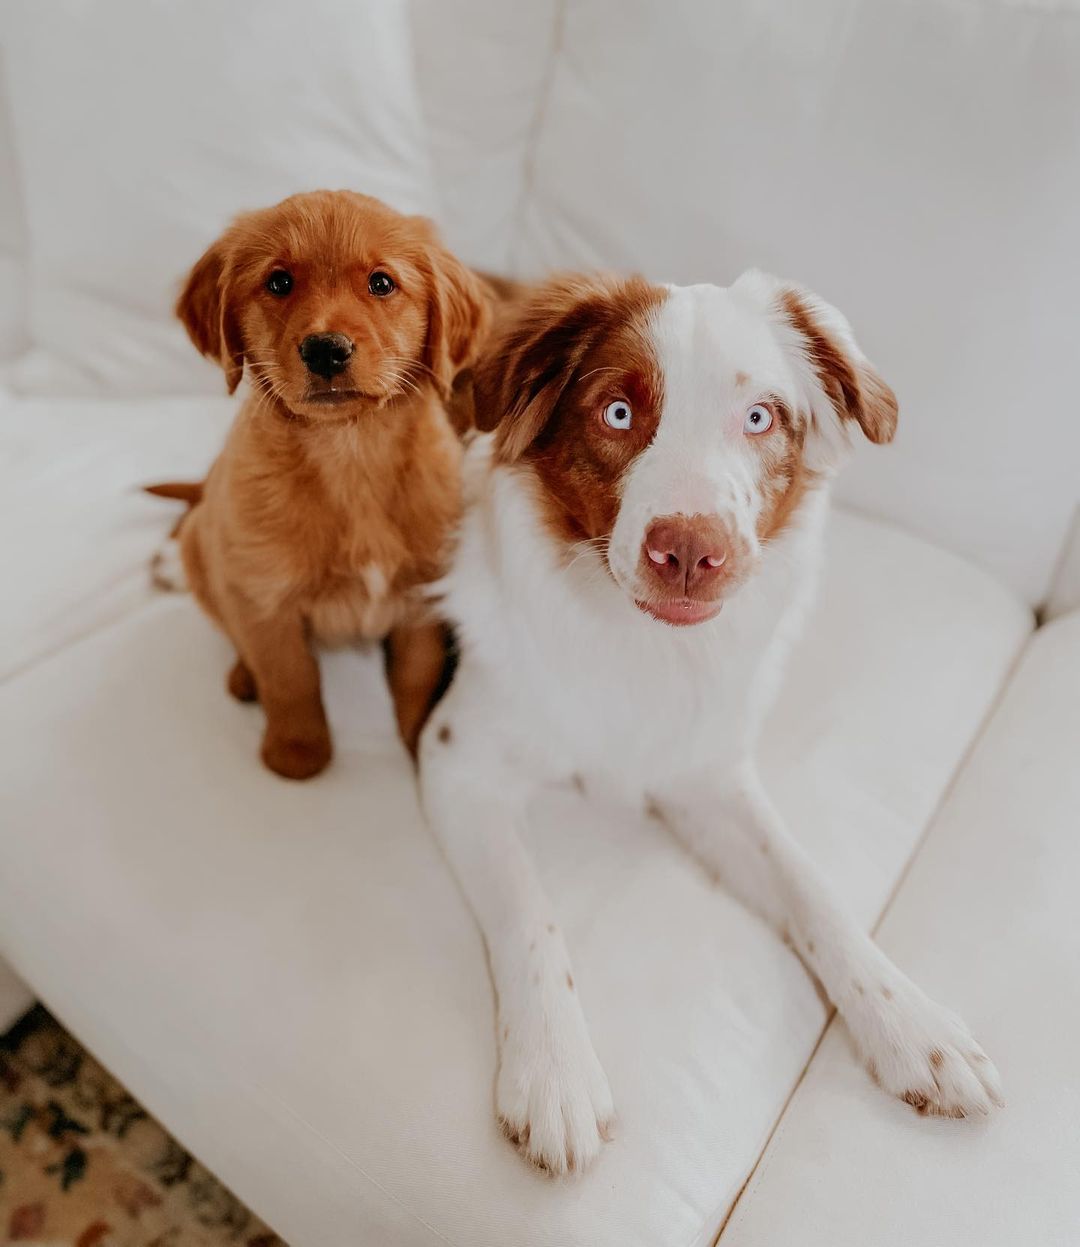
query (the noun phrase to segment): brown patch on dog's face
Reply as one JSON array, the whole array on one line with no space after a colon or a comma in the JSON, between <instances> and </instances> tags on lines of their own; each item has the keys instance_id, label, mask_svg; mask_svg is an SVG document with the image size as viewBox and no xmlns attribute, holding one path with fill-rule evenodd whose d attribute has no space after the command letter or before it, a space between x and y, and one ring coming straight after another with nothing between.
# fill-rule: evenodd
<instances>
[{"instance_id":1,"label":"brown patch on dog's face","mask_svg":"<svg viewBox=\"0 0 1080 1247\"><path fill-rule=\"evenodd\" d=\"M773 425L766 434L753 440L755 451L761 456L762 468L758 482L763 504L755 526L759 540L764 543L781 535L798 514L800 505L809 490L819 483L819 476L807 466L804 453L809 420L807 416L794 411L780 398L770 397L763 402L773 414Z\"/></svg>"},{"instance_id":2,"label":"brown patch on dog's face","mask_svg":"<svg viewBox=\"0 0 1080 1247\"><path fill-rule=\"evenodd\" d=\"M478 422L483 429L498 426L495 453L500 462L526 464L535 476L544 513L551 529L566 544L609 537L617 519L621 483L629 467L654 437L663 401L662 377L648 331L649 316L665 297L665 291L640 279L560 278L545 285L528 300L477 373ZM622 403L633 413L629 428L619 428Z\"/></svg>"},{"instance_id":3,"label":"brown patch on dog's face","mask_svg":"<svg viewBox=\"0 0 1080 1247\"><path fill-rule=\"evenodd\" d=\"M349 192L318 192L291 197L277 206L241 217L195 266L176 309L199 350L222 363L230 392L235 388L246 365L256 386L293 413L312 420L338 419L409 393L431 382L446 397L456 375L475 359L491 312L478 280L441 246L429 221L401 215L373 198Z\"/></svg>"}]
</instances>

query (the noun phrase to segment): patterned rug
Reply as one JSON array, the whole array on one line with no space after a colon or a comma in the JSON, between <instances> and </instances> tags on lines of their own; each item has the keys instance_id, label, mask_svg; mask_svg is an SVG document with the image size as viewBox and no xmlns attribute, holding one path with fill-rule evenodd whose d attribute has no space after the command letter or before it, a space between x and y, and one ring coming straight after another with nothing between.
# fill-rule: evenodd
<instances>
[{"instance_id":1,"label":"patterned rug","mask_svg":"<svg viewBox=\"0 0 1080 1247\"><path fill-rule=\"evenodd\" d=\"M286 1247L180 1146L140 1106L44 1009L37 1007L0 1039L0 1244L37 1247Z\"/></svg>"}]
</instances>

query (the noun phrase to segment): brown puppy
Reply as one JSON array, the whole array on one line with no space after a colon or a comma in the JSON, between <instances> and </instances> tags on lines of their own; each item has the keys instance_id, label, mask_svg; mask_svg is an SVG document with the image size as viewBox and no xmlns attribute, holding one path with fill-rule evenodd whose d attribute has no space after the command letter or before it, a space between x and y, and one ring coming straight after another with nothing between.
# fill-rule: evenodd
<instances>
[{"instance_id":1,"label":"brown puppy","mask_svg":"<svg viewBox=\"0 0 1080 1247\"><path fill-rule=\"evenodd\" d=\"M412 750L442 673L445 651L441 626L425 618L417 591L440 574L460 508L460 443L446 412L455 378L475 360L490 324L493 292L441 246L429 221L401 215L375 199L349 192L316 192L240 217L195 265L176 308L198 350L222 365L231 394L247 368L251 390L203 487L163 485L150 490L191 503L170 547L155 556L155 580L175 588L184 579L206 611L228 633L239 655L227 682L230 691L241 700L259 699L267 716L261 754L268 768L292 779L308 778L326 767L332 751L313 645L387 639L389 678L402 737Z\"/></svg>"}]
</instances>

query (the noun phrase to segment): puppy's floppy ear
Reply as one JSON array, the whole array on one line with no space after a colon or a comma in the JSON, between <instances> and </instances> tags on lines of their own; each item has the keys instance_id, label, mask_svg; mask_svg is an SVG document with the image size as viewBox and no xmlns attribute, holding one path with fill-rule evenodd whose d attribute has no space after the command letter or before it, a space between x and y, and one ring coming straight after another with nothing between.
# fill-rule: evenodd
<instances>
[{"instance_id":1,"label":"puppy's floppy ear","mask_svg":"<svg viewBox=\"0 0 1080 1247\"><path fill-rule=\"evenodd\" d=\"M515 308L474 374L476 426L485 432L497 428L496 455L503 462L515 462L540 437L588 349L603 333L612 315L611 292L615 283L603 279L568 275L550 279Z\"/></svg>"},{"instance_id":2,"label":"puppy's floppy ear","mask_svg":"<svg viewBox=\"0 0 1080 1247\"><path fill-rule=\"evenodd\" d=\"M835 442L837 432L846 441L846 426L856 422L867 438L876 445L891 442L899 420L896 395L861 352L846 318L834 307L802 288L754 271L743 274L732 289L744 291L764 306L787 346L801 364L809 384L811 410L817 430Z\"/></svg>"},{"instance_id":3,"label":"puppy's floppy ear","mask_svg":"<svg viewBox=\"0 0 1080 1247\"><path fill-rule=\"evenodd\" d=\"M227 235L213 244L200 259L190 273L176 306L176 313L200 353L214 360L224 369L229 394L235 391L243 373L244 351L240 328L231 296L228 270L229 248Z\"/></svg>"},{"instance_id":4,"label":"puppy's floppy ear","mask_svg":"<svg viewBox=\"0 0 1080 1247\"><path fill-rule=\"evenodd\" d=\"M426 269L430 288L427 337L424 362L444 399L449 399L457 376L476 361L487 337L491 322L490 300L478 277L438 242L433 229L428 226L431 241L426 254Z\"/></svg>"}]
</instances>

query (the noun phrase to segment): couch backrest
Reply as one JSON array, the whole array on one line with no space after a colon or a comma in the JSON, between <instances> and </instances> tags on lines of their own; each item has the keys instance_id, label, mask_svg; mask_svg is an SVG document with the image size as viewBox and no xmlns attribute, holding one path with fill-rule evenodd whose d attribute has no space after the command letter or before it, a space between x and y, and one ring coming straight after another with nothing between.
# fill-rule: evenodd
<instances>
[{"instance_id":1,"label":"couch backrest","mask_svg":"<svg viewBox=\"0 0 1080 1247\"><path fill-rule=\"evenodd\" d=\"M553 266L632 268L661 280L727 282L750 264L801 280L841 307L902 400L900 434L888 452L866 447L840 484L843 498L977 560L1035 603L1043 597L1080 489L1080 413L1076 408L1073 360L1080 337L1080 3L1076 0L814 0L551 0L509 7L489 0L413 0L424 98L444 182L450 236L476 260L535 274Z\"/></svg>"},{"instance_id":2,"label":"couch backrest","mask_svg":"<svg viewBox=\"0 0 1080 1247\"><path fill-rule=\"evenodd\" d=\"M526 204L527 162L535 150L542 105L556 58L557 14L562 0L529 0L521 3L493 0L410 0L418 89L431 144L431 155L441 203L440 221L448 241L466 259L500 272L514 267L514 249Z\"/></svg>"},{"instance_id":3,"label":"couch backrest","mask_svg":"<svg viewBox=\"0 0 1080 1247\"><path fill-rule=\"evenodd\" d=\"M186 0L182 3L148 3L142 0L4 0L0 8L0 50L4 53L11 124L25 214L28 291L26 326L31 350L6 372L15 388L31 394L167 394L224 391L220 372L199 359L171 310L184 275L230 220L241 211L273 203L293 192L324 187L362 187L407 211L438 212L414 76L410 15L404 0Z\"/></svg>"}]
</instances>

